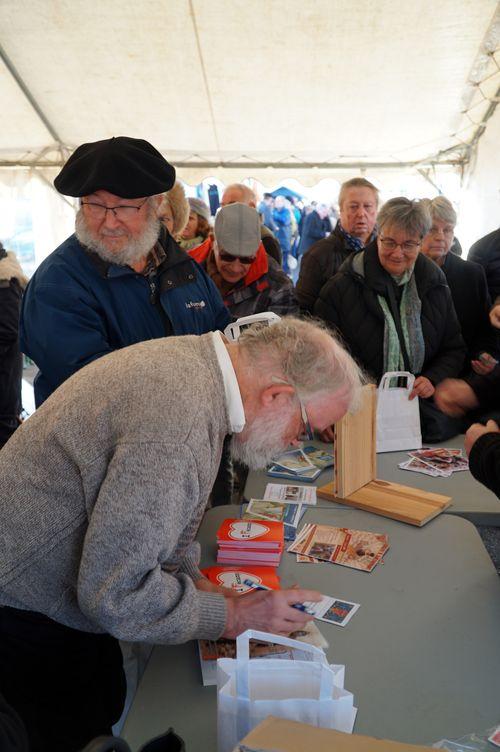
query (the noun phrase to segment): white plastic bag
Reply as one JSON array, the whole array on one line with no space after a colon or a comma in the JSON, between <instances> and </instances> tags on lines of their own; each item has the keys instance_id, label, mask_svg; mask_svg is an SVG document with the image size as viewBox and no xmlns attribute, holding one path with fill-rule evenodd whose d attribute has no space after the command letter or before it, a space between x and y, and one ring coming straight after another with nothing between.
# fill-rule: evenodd
<instances>
[{"instance_id":1,"label":"white plastic bag","mask_svg":"<svg viewBox=\"0 0 500 752\"><path fill-rule=\"evenodd\" d=\"M376 449L377 453L422 448L422 443L418 396L410 401L409 396L413 388L415 378L410 372L388 372L383 375L378 388L377 403L377 416ZM398 386L391 386L391 379L406 378L407 384L406 388Z\"/></svg>"},{"instance_id":2,"label":"white plastic bag","mask_svg":"<svg viewBox=\"0 0 500 752\"><path fill-rule=\"evenodd\" d=\"M286 718L321 727L352 733L356 712L353 706L353 694L343 689L344 666L329 665L323 651L311 645L281 636L248 629L237 638L236 659L222 658L217 661L217 702L218 752L230 752L245 735L269 715ZM300 660L269 658L249 659L249 639L275 643L293 648L294 656L299 656Z\"/></svg>"}]
</instances>

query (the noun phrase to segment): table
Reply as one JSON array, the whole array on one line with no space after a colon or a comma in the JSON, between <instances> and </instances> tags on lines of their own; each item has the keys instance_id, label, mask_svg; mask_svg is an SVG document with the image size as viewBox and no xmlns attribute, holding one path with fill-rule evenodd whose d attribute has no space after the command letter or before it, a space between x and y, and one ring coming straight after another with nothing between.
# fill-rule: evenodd
<instances>
[{"instance_id":1,"label":"table","mask_svg":"<svg viewBox=\"0 0 500 752\"><path fill-rule=\"evenodd\" d=\"M417 473L400 470L398 464L409 459L406 451L377 454L377 478L394 482L432 492L444 494L452 497L452 504L446 509L446 513L459 515L468 519L475 524L500 526L500 501L495 494L478 482L469 471L454 473L448 478L437 478ZM294 482L268 476L265 471L251 471L248 476L244 493L245 499L260 498L268 482L285 483L294 483ZM332 469L330 468L322 472L313 484L319 487L332 481ZM444 446L464 449L463 435L434 446ZM322 448L331 449L331 445L317 441L310 442ZM317 500L320 507L330 506L332 502ZM298 485L312 485L296 481ZM334 507L342 506L334 503Z\"/></svg>"},{"instance_id":2,"label":"table","mask_svg":"<svg viewBox=\"0 0 500 752\"><path fill-rule=\"evenodd\" d=\"M500 721L500 581L473 524L457 516L442 515L421 529L354 509L332 505L327 508L309 508L304 520L388 533L391 548L371 574L329 564L297 564L294 556L284 553L279 571L284 587L296 581L306 587L315 587L324 593L360 603L361 607L345 629L319 622L318 626L329 642L328 660L346 665L346 688L353 692L359 709L354 732L427 745L446 736L453 738L494 725ZM133 750L171 725L185 739L188 750L216 751L216 688L202 686L196 643L155 648L122 731ZM238 516L239 507L220 507L207 511L199 536L203 552L202 565L215 563L215 531L225 517Z\"/></svg>"}]
</instances>

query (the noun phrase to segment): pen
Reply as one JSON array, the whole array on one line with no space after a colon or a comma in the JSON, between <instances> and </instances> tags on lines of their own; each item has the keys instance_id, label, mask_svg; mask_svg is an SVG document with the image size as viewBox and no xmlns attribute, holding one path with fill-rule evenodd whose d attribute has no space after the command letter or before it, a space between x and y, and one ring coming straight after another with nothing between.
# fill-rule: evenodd
<instances>
[{"instance_id":1,"label":"pen","mask_svg":"<svg viewBox=\"0 0 500 752\"><path fill-rule=\"evenodd\" d=\"M273 589L261 584L260 585L248 579L243 580L243 584L248 587L257 590L270 590ZM291 606L296 609L306 613L310 615L313 615L307 608L304 604L298 603Z\"/></svg>"}]
</instances>

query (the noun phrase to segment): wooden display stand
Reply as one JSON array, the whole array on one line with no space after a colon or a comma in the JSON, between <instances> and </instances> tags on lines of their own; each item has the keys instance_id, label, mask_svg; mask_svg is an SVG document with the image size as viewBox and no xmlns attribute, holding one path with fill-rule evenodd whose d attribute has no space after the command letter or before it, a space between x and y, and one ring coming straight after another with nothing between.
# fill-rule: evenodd
<instances>
[{"instance_id":1,"label":"wooden display stand","mask_svg":"<svg viewBox=\"0 0 500 752\"><path fill-rule=\"evenodd\" d=\"M334 477L333 481L317 489L318 497L358 508L421 527L440 513L451 504L451 497L427 492L391 482L376 479L376 387L370 384L363 387L362 402L359 410L354 414L348 414L334 426Z\"/></svg>"}]
</instances>

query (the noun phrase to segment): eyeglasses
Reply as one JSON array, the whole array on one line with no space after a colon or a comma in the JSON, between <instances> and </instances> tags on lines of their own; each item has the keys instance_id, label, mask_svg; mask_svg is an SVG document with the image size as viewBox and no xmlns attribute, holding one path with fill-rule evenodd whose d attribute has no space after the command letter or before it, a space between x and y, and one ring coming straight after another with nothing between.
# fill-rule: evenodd
<instances>
[{"instance_id":1,"label":"eyeglasses","mask_svg":"<svg viewBox=\"0 0 500 752\"><path fill-rule=\"evenodd\" d=\"M309 419L307 413L305 405L299 396L296 391L296 396L300 406L302 423L303 423L303 430L297 437L299 441L311 441L314 437L314 432ZM272 381L275 383L279 383L287 385L294 386L290 384L285 380L275 376L272 376Z\"/></svg>"},{"instance_id":2,"label":"eyeglasses","mask_svg":"<svg viewBox=\"0 0 500 752\"><path fill-rule=\"evenodd\" d=\"M413 254L418 249L422 242L413 241L409 240L402 243L398 243L394 240L390 238L386 238L379 236L380 243L385 250L390 251L394 250L400 246L402 252L406 254Z\"/></svg>"},{"instance_id":3,"label":"eyeglasses","mask_svg":"<svg viewBox=\"0 0 500 752\"><path fill-rule=\"evenodd\" d=\"M242 265L251 265L255 260L257 256L247 257L236 256L219 250L218 255L219 259L227 263L231 263L235 261L239 261Z\"/></svg>"},{"instance_id":4,"label":"eyeglasses","mask_svg":"<svg viewBox=\"0 0 500 752\"><path fill-rule=\"evenodd\" d=\"M89 208L87 210L89 215L97 219L104 219L108 211L112 212L115 218L121 221L129 220L135 217L137 213L147 201L147 197L139 206L124 205L120 205L113 207L108 207L98 203L88 202L81 201L81 205Z\"/></svg>"},{"instance_id":5,"label":"eyeglasses","mask_svg":"<svg viewBox=\"0 0 500 752\"><path fill-rule=\"evenodd\" d=\"M454 235L454 227L446 227L443 229L435 227L432 227L428 233L434 237L438 237L439 236L441 232L446 237L450 237Z\"/></svg>"}]
</instances>

